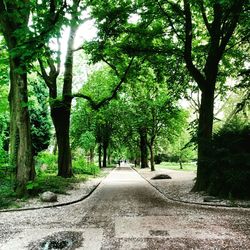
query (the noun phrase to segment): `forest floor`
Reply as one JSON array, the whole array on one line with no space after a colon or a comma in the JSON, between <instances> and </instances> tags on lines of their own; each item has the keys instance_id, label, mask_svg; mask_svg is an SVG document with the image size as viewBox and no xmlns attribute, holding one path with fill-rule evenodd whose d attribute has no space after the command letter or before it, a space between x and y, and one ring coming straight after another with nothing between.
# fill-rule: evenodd
<instances>
[{"instance_id":1,"label":"forest floor","mask_svg":"<svg viewBox=\"0 0 250 250\"><path fill-rule=\"evenodd\" d=\"M147 173L143 173L144 178L125 164L111 172L88 198L80 202L67 206L24 211L4 212L0 214L0 249L2 250L71 249L145 249L250 249L250 209L244 208L224 208L180 203L168 199L148 183Z\"/></svg>"}]
</instances>

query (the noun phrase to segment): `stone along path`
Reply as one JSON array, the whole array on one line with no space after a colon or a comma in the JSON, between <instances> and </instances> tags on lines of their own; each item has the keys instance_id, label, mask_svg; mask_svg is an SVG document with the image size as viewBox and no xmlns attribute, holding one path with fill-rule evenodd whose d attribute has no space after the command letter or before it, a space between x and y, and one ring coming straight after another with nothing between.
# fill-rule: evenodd
<instances>
[{"instance_id":1,"label":"stone along path","mask_svg":"<svg viewBox=\"0 0 250 250\"><path fill-rule=\"evenodd\" d=\"M150 185L136 172L127 166L123 166L112 171L91 196L85 200L76 204L63 207L17 212L0 213L0 250L45 249L127 249L211 249L250 249L250 209L235 209L204 207L182 204L169 201Z\"/></svg>"}]
</instances>

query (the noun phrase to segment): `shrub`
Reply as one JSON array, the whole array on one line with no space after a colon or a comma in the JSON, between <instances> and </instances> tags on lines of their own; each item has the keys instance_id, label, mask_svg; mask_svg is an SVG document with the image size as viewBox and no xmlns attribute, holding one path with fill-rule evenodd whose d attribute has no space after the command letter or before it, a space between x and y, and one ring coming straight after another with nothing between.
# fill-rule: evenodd
<instances>
[{"instance_id":1,"label":"shrub","mask_svg":"<svg viewBox=\"0 0 250 250\"><path fill-rule=\"evenodd\" d=\"M15 195L16 195L13 189L13 181L11 177L6 175L5 173L0 172L0 208L6 208L12 205L14 205Z\"/></svg>"},{"instance_id":2,"label":"shrub","mask_svg":"<svg viewBox=\"0 0 250 250\"><path fill-rule=\"evenodd\" d=\"M95 175L99 173L100 171L99 167L97 166L93 163L88 163L84 158L80 157L74 159L72 165L73 163L73 173L76 174L82 174Z\"/></svg>"},{"instance_id":3,"label":"shrub","mask_svg":"<svg viewBox=\"0 0 250 250\"><path fill-rule=\"evenodd\" d=\"M81 178L65 178L51 174L41 173L40 175L36 177L34 181L32 181L28 182L26 186L29 191L29 194L34 196L38 194L46 191L50 191L56 193L62 194L66 194L67 190L74 186L71 184L81 181L86 180L86 176L81 176Z\"/></svg>"},{"instance_id":4,"label":"shrub","mask_svg":"<svg viewBox=\"0 0 250 250\"><path fill-rule=\"evenodd\" d=\"M211 170L210 181L210 185L208 190L211 195L217 195L226 197L241 198L250 198L250 190L249 186L250 180L250 126L239 123L235 122L235 121L221 129L218 133L214 135L212 144L213 148L212 157L208 163Z\"/></svg>"},{"instance_id":5,"label":"shrub","mask_svg":"<svg viewBox=\"0 0 250 250\"><path fill-rule=\"evenodd\" d=\"M37 173L41 172L42 171L49 173L56 173L58 169L57 162L57 156L48 152L44 151L43 151L39 153L35 159L36 161L36 167ZM44 168L44 169L41 168L45 167Z\"/></svg>"}]
</instances>

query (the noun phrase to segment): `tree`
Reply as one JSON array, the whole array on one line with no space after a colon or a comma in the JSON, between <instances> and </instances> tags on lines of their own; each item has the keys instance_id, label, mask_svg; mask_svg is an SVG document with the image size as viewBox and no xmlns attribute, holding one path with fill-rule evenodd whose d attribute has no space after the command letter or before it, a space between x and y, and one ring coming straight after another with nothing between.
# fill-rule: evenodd
<instances>
[{"instance_id":1,"label":"tree","mask_svg":"<svg viewBox=\"0 0 250 250\"><path fill-rule=\"evenodd\" d=\"M17 183L16 190L17 194L21 195L26 192L25 186L28 181L34 179L35 171L32 164L32 155L31 142L30 127L29 114L27 102L28 102L27 93L27 68L25 63L23 60L21 52L17 50L20 42L17 36L21 31L25 37L25 33L24 30L28 28L29 11L30 7L28 2L24 1L20 1L20 3L7 1L0 1L0 16L1 32L3 33L8 49L10 65L10 92L9 96L10 104L10 117L11 121L10 126L10 152L13 159L12 163L16 168L16 179Z\"/></svg>"},{"instance_id":2,"label":"tree","mask_svg":"<svg viewBox=\"0 0 250 250\"><path fill-rule=\"evenodd\" d=\"M50 103L50 107L52 120L55 128L56 133L56 137L58 148L58 175L66 178L73 176L72 165L72 160L70 142L69 134L70 130L70 119L71 109L72 95L73 73L73 63L74 45L74 41L79 24L79 20L78 15L80 15L80 11L78 13L79 1L74 0L71 9L71 19L69 22L69 35L67 43L67 50L66 57L64 65L65 69L64 70L63 83L62 94L60 98L58 89L59 87L58 77L60 73L61 67L61 57L60 44L58 44L59 50L57 53L56 59L53 58L53 54L51 50L47 47L44 54L45 59L49 67L49 73L47 73L44 62L41 58L38 58L41 70L41 74L46 84L49 89Z\"/></svg>"},{"instance_id":3,"label":"tree","mask_svg":"<svg viewBox=\"0 0 250 250\"><path fill-rule=\"evenodd\" d=\"M3 35L7 45L9 57L10 77L10 92L9 96L10 106L10 152L12 160L12 164L16 169L16 193L21 196L27 192L26 188L26 184L29 180L33 180L35 175L34 165L33 167L29 114L28 107L27 82L27 72L31 69L30 65L48 39L52 31L57 27L56 25L66 5L66 1L59 1L60 8L55 9L55 1L52 0L44 4L35 3L31 1L0 1L0 31ZM32 18L32 24L28 23Z\"/></svg>"},{"instance_id":4,"label":"tree","mask_svg":"<svg viewBox=\"0 0 250 250\"><path fill-rule=\"evenodd\" d=\"M144 168L148 166L148 149L150 154L150 160L151 170L155 171L154 164L155 144L157 141L159 136L171 137L171 134L178 134L183 123L185 115L177 106L177 100L181 97L178 88L174 88L174 86L178 86L179 82L178 81L169 83L169 78L159 79L156 69L150 67L150 64L146 62L138 68L136 75L132 82L124 88L123 99L130 108L127 109L131 114L130 124L138 134L140 138L141 164L141 167Z\"/></svg>"},{"instance_id":5,"label":"tree","mask_svg":"<svg viewBox=\"0 0 250 250\"><path fill-rule=\"evenodd\" d=\"M122 117L121 110L122 112L121 103L117 96L115 100L111 100L108 105L101 107L97 110L94 110L89 107L89 103L82 102L82 100L78 100L77 105L74 111L72 122L72 127L73 143L84 148L88 148L89 140L91 137L91 151L98 143L98 149L99 167L107 167L107 161L112 151L111 147L115 133L119 130ZM81 91L88 95L91 95L94 100L103 100L111 91L114 87L117 81L117 77L109 66L108 68L107 66L93 72L84 86ZM95 138L95 145L93 142L93 135ZM84 138L88 139L83 141Z\"/></svg>"},{"instance_id":6,"label":"tree","mask_svg":"<svg viewBox=\"0 0 250 250\"><path fill-rule=\"evenodd\" d=\"M199 112L198 143L198 160L197 179L193 190L196 191L206 190L208 186L208 180L209 170L207 163L211 153L210 144L212 137L213 123L214 98L217 79L219 71L219 64L222 59L228 44L237 26L243 7L245 1L215 1L212 5L208 5L206 10L203 2L199 2L199 9L202 15L204 25L207 30L207 34L209 38L207 46L207 56L203 66L199 65L199 69L195 64L195 61L192 56L194 47L192 46L193 40L194 28L192 22L192 15L196 11L191 9L191 4L189 0L184 0L185 35L185 41L184 58L188 70L197 83L202 93L201 100L201 104ZM212 10L213 12L208 19L206 12Z\"/></svg>"},{"instance_id":7,"label":"tree","mask_svg":"<svg viewBox=\"0 0 250 250\"><path fill-rule=\"evenodd\" d=\"M86 101L79 99L81 100L77 100L75 107L73 107L73 111L71 125L71 129L70 134L72 142L72 149L76 150L79 148L84 150L86 155L87 154L89 153L89 158L90 162L93 162L94 158L94 152L97 142L96 143L95 124L95 112L93 112Z\"/></svg>"},{"instance_id":8,"label":"tree","mask_svg":"<svg viewBox=\"0 0 250 250\"><path fill-rule=\"evenodd\" d=\"M195 81L202 94L199 115L198 138L198 166L197 179L194 190L206 190L208 183L208 179L209 169L206 163L209 157L211 151L210 142L212 138L214 99L216 87L218 87L218 82L223 83L226 79L220 79L222 74L221 65L228 61L227 57L229 49L237 49L241 43L249 38L249 29L245 25L239 26L239 23L249 23L249 1L244 0L238 1L222 1L218 0L212 1L198 1L186 0L176 3L172 1L164 1L158 0L154 2L141 1L137 3L129 2L124 2L117 4L107 1L104 3L95 3L93 7L93 15L97 20L101 36L100 49L107 48L111 45L116 46L117 51L144 57L155 65L163 63L169 67L172 65L173 57L186 65L186 69ZM138 20L134 22L129 20L132 15L136 15ZM228 60L237 59L235 55ZM241 30L247 31L246 36ZM243 65L243 61L238 65ZM177 71L183 75L183 72Z\"/></svg>"},{"instance_id":9,"label":"tree","mask_svg":"<svg viewBox=\"0 0 250 250\"><path fill-rule=\"evenodd\" d=\"M32 148L33 156L35 156L41 151L47 149L50 143L51 133L51 121L49 116L48 101L48 95L47 90L45 84L37 79L34 79L34 76L30 76L31 79L29 83L30 87L29 92L30 97L29 106L31 126Z\"/></svg>"}]
</instances>

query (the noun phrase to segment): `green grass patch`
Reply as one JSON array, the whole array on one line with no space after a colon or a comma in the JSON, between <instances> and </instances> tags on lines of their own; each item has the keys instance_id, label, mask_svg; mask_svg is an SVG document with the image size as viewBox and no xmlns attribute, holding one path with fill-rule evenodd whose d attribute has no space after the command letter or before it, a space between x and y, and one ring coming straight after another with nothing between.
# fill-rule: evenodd
<instances>
[{"instance_id":1,"label":"green grass patch","mask_svg":"<svg viewBox=\"0 0 250 250\"><path fill-rule=\"evenodd\" d=\"M158 164L154 167L157 169L164 168L162 169L167 169L183 171L196 171L197 169L196 163L194 162L186 163L182 163L182 165L183 169L180 169L180 164L176 162L163 162L160 164Z\"/></svg>"},{"instance_id":2,"label":"green grass patch","mask_svg":"<svg viewBox=\"0 0 250 250\"><path fill-rule=\"evenodd\" d=\"M27 182L27 188L29 191L29 196L22 198L21 201L25 201L32 197L38 196L41 192L50 191L59 194L67 194L67 191L73 188L74 184L77 183L86 181L88 179L88 175L84 174L75 174L75 176L71 178L64 178L57 176L53 174L42 173L37 176L34 181ZM14 186L13 181L9 178L5 176L0 176L0 209L12 208L16 208L20 207L16 201L20 201L16 195L13 186Z\"/></svg>"},{"instance_id":3,"label":"green grass patch","mask_svg":"<svg viewBox=\"0 0 250 250\"><path fill-rule=\"evenodd\" d=\"M35 196L39 194L44 192L49 191L59 194L67 194L67 191L73 188L74 183L82 182L87 180L87 175L80 174L75 176L71 178L65 178L58 176L55 174L39 174L41 175L37 176L35 180L33 181L28 182L27 187L31 196Z\"/></svg>"}]
</instances>

